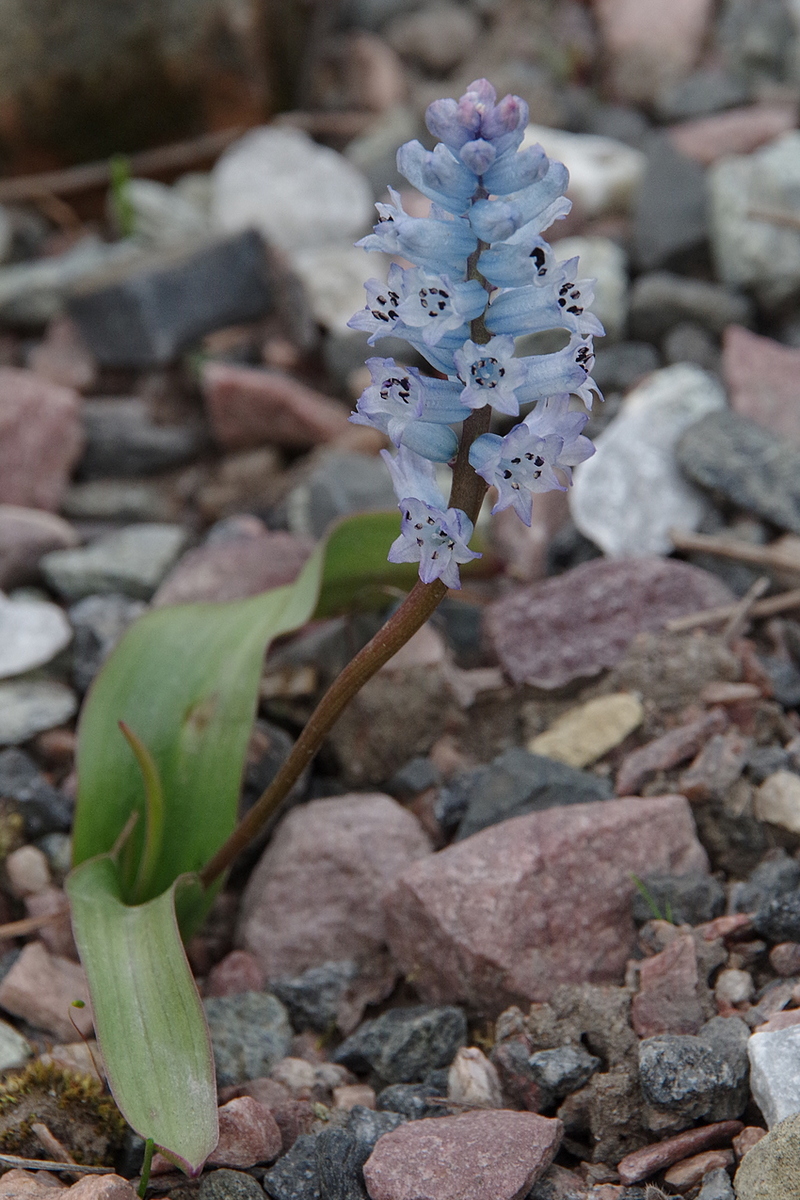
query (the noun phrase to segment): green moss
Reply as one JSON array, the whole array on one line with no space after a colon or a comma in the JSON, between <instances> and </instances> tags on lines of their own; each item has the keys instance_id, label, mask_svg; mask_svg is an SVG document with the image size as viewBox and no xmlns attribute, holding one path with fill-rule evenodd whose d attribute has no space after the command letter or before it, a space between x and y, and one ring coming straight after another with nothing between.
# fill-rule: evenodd
<instances>
[{"instance_id":1,"label":"green moss","mask_svg":"<svg viewBox=\"0 0 800 1200\"><path fill-rule=\"evenodd\" d=\"M127 1125L114 1102L97 1078L35 1061L18 1074L6 1078L0 1085L0 1151L27 1157L42 1157L43 1149L32 1130L33 1123L43 1123L72 1154L76 1161L88 1165L102 1165L121 1145Z\"/></svg>"}]
</instances>

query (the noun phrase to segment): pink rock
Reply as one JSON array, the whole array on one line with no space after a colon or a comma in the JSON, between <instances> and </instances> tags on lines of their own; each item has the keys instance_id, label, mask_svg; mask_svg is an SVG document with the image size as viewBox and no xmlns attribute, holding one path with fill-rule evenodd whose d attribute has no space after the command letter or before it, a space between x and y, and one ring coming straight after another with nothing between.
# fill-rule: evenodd
<instances>
[{"instance_id":1,"label":"pink rock","mask_svg":"<svg viewBox=\"0 0 800 1200\"><path fill-rule=\"evenodd\" d=\"M734 1159L733 1150L710 1150L681 1161L676 1164L665 1173L665 1182L677 1191L683 1192L701 1183L705 1174L713 1170L733 1165Z\"/></svg>"},{"instance_id":2,"label":"pink rock","mask_svg":"<svg viewBox=\"0 0 800 1200\"><path fill-rule=\"evenodd\" d=\"M86 1176L69 1188L65 1194L65 1200L136 1200L136 1194L129 1181L117 1175L111 1174L99 1176L95 1175Z\"/></svg>"},{"instance_id":3,"label":"pink rock","mask_svg":"<svg viewBox=\"0 0 800 1200\"><path fill-rule=\"evenodd\" d=\"M203 370L202 385L206 406L214 437L226 449L238 449L266 444L303 448L330 441L349 430L348 412L342 404L308 387L290 376L277 371L240 367L218 362L208 362Z\"/></svg>"},{"instance_id":4,"label":"pink rock","mask_svg":"<svg viewBox=\"0 0 800 1200\"><path fill-rule=\"evenodd\" d=\"M252 875L244 894L237 940L255 956L268 978L297 974L328 961L351 959L362 961L374 956L386 941L382 896L399 873L415 860L430 855L430 843L416 819L387 795L374 794L351 794L314 801L293 810L284 818Z\"/></svg>"},{"instance_id":5,"label":"pink rock","mask_svg":"<svg viewBox=\"0 0 800 1200\"><path fill-rule=\"evenodd\" d=\"M790 977L800 973L800 944L793 942L784 942L776 945L770 950L769 957L770 966L779 975L783 977Z\"/></svg>"},{"instance_id":6,"label":"pink rock","mask_svg":"<svg viewBox=\"0 0 800 1200\"><path fill-rule=\"evenodd\" d=\"M712 736L686 770L681 774L679 782L680 791L691 801L698 802L714 799L721 799L741 775L752 745L752 739L745 737L735 728L725 733Z\"/></svg>"},{"instance_id":7,"label":"pink rock","mask_svg":"<svg viewBox=\"0 0 800 1200\"><path fill-rule=\"evenodd\" d=\"M549 689L559 687L577 678L593 676L605 668L617 665L638 633L658 630L674 617L733 602L734 596L720 580L699 568L671 559L641 557L615 560L595 559L550 580L516 589L486 607L485 628L502 665L513 681Z\"/></svg>"},{"instance_id":8,"label":"pink rock","mask_svg":"<svg viewBox=\"0 0 800 1200\"><path fill-rule=\"evenodd\" d=\"M385 897L390 948L423 1000L434 1003L463 1003L479 1011L498 1013L511 1004L548 1000L559 983L619 983L636 941L631 911L632 873L665 871L679 874L708 868L705 853L697 840L688 802L680 795L645 799L632 798L556 807L503 821L408 867Z\"/></svg>"},{"instance_id":9,"label":"pink rock","mask_svg":"<svg viewBox=\"0 0 800 1200\"><path fill-rule=\"evenodd\" d=\"M216 1148L211 1155L209 1161L218 1166L245 1168L261 1163L273 1161L281 1151L282 1145L281 1132L271 1112L251 1096L243 1096L230 1101L218 1109L220 1137Z\"/></svg>"},{"instance_id":10,"label":"pink rock","mask_svg":"<svg viewBox=\"0 0 800 1200\"><path fill-rule=\"evenodd\" d=\"M778 1012L771 1016L769 1020L755 1027L754 1032L772 1032L781 1030L800 1023L800 1009L792 1009Z\"/></svg>"},{"instance_id":11,"label":"pink rock","mask_svg":"<svg viewBox=\"0 0 800 1200\"><path fill-rule=\"evenodd\" d=\"M0 1007L37 1027L53 1034L60 1041L74 1041L76 1029L84 1036L91 1036L92 1022L88 988L84 971L78 963L51 954L40 941L29 942L0 984ZM79 1009L72 1006L74 1000L83 1000L85 1007Z\"/></svg>"},{"instance_id":12,"label":"pink rock","mask_svg":"<svg viewBox=\"0 0 800 1200\"><path fill-rule=\"evenodd\" d=\"M82 392L88 389L95 383L97 376L97 365L93 355L82 339L79 329L71 319L65 316L58 316L49 324L44 339L34 347L28 357L28 365L31 370L54 383Z\"/></svg>"},{"instance_id":13,"label":"pink rock","mask_svg":"<svg viewBox=\"0 0 800 1200\"><path fill-rule=\"evenodd\" d=\"M212 542L190 550L182 557L160 586L152 601L155 607L198 602L219 602L244 598L294 581L311 552L311 543L285 532L268 532L257 536L238 538L232 541Z\"/></svg>"},{"instance_id":14,"label":"pink rock","mask_svg":"<svg viewBox=\"0 0 800 1200\"><path fill-rule=\"evenodd\" d=\"M656 0L592 0L605 52L599 61L606 62L609 86L619 99L636 102L651 102L663 87L685 76L696 63L704 43L714 8L714 0L672 0L668 5Z\"/></svg>"},{"instance_id":15,"label":"pink rock","mask_svg":"<svg viewBox=\"0 0 800 1200\"><path fill-rule=\"evenodd\" d=\"M628 1185L636 1183L691 1155L719 1145L724 1146L743 1131L742 1121L730 1120L695 1128L628 1154L616 1166L623 1184Z\"/></svg>"},{"instance_id":16,"label":"pink rock","mask_svg":"<svg viewBox=\"0 0 800 1200\"><path fill-rule=\"evenodd\" d=\"M738 413L795 442L800 442L800 405L798 401L798 374L800 370L800 349L781 345L772 339L758 335L740 326L732 325L724 331L722 369L732 408Z\"/></svg>"},{"instance_id":17,"label":"pink rock","mask_svg":"<svg viewBox=\"0 0 800 1200\"><path fill-rule=\"evenodd\" d=\"M213 967L208 977L205 993L208 997L235 995L243 992L264 990L265 982L264 973L253 955L243 950L234 950Z\"/></svg>"},{"instance_id":18,"label":"pink rock","mask_svg":"<svg viewBox=\"0 0 800 1200\"><path fill-rule=\"evenodd\" d=\"M70 472L77 462L83 448L83 436L80 423L79 398L76 392L43 379L30 371L0 366L0 503L55 511L59 508L67 486Z\"/></svg>"},{"instance_id":19,"label":"pink rock","mask_svg":"<svg viewBox=\"0 0 800 1200\"><path fill-rule=\"evenodd\" d=\"M691 934L683 934L674 938L662 952L644 960L638 965L640 984L638 994L633 998L631 1013L633 1029L641 1039L660 1034L696 1034L706 1020L707 1014L701 1001L702 980L699 972L694 940Z\"/></svg>"},{"instance_id":20,"label":"pink rock","mask_svg":"<svg viewBox=\"0 0 800 1200\"><path fill-rule=\"evenodd\" d=\"M376 1094L373 1088L365 1084L345 1084L333 1089L333 1100L335 1107L348 1110L356 1106L361 1106L371 1109L376 1109Z\"/></svg>"},{"instance_id":21,"label":"pink rock","mask_svg":"<svg viewBox=\"0 0 800 1200\"><path fill-rule=\"evenodd\" d=\"M727 726L727 717L722 709L713 709L696 720L671 730L651 742L632 751L622 760L616 781L616 791L618 795L634 795L650 776L661 770L667 770L695 756L711 736L723 732Z\"/></svg>"},{"instance_id":22,"label":"pink rock","mask_svg":"<svg viewBox=\"0 0 800 1200\"><path fill-rule=\"evenodd\" d=\"M7 504L0 504L0 588L5 590L18 585L32 582L36 577L36 568L41 557L50 551L73 548L79 544L79 538L75 530L63 519L51 513L36 509Z\"/></svg>"},{"instance_id":23,"label":"pink rock","mask_svg":"<svg viewBox=\"0 0 800 1200\"><path fill-rule=\"evenodd\" d=\"M55 919L39 930L39 936L51 954L77 962L79 957L75 944L72 931L69 900L62 889L50 886L34 895L28 896L25 901L25 906L29 916L34 917L53 915Z\"/></svg>"},{"instance_id":24,"label":"pink rock","mask_svg":"<svg viewBox=\"0 0 800 1200\"><path fill-rule=\"evenodd\" d=\"M64 1185L54 1176L48 1176L47 1182L43 1177L44 1173L34 1172L14 1168L0 1176L0 1200L21 1200L26 1197L32 1200L45 1200L53 1195L55 1190L67 1191Z\"/></svg>"},{"instance_id":25,"label":"pink rock","mask_svg":"<svg viewBox=\"0 0 800 1200\"><path fill-rule=\"evenodd\" d=\"M758 147L795 128L797 120L797 107L791 104L771 104L763 103L718 113L672 126L669 131L670 142L678 152L704 165L709 165L726 155L750 153Z\"/></svg>"},{"instance_id":26,"label":"pink rock","mask_svg":"<svg viewBox=\"0 0 800 1200\"><path fill-rule=\"evenodd\" d=\"M430 1118L408 1122L380 1138L364 1167L364 1177L371 1200L520 1200L550 1165L559 1146L563 1129L562 1122L532 1114L500 1109L450 1117Z\"/></svg>"}]
</instances>

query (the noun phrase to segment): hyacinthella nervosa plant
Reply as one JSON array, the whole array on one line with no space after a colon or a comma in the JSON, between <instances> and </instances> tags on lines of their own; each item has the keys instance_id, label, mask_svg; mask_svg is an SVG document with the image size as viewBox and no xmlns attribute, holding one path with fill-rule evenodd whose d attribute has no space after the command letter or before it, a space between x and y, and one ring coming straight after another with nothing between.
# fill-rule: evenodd
<instances>
[{"instance_id":1,"label":"hyacinthella nervosa plant","mask_svg":"<svg viewBox=\"0 0 800 1200\"><path fill-rule=\"evenodd\" d=\"M389 335L406 340L430 367L429 373L378 356L367 359L371 380L350 420L382 430L394 445L395 454L383 451L401 511L401 531L388 553L390 562L419 562L419 582L371 641L355 656L322 698L274 781L199 877L208 885L225 870L279 804L352 696L426 621L449 589L460 587L459 566L480 556L468 547L486 490L495 488L494 513L511 507L530 526L534 494L569 487L572 467L588 458L595 448L582 433L597 389L592 377L593 335L604 333L601 323L587 310L593 298L591 281L577 279L578 259L560 262L542 234L572 207L565 195L569 175L564 165L550 160L539 145L521 149L528 117L527 104L513 95L499 101L487 80L477 80L458 101L443 98L428 107L425 123L439 142L431 152L414 140L398 150L398 169L432 203L429 216L416 218L404 212L399 194L390 189L390 203L377 205L380 220L358 245L404 259L410 266L392 262L386 282L367 281L367 304L348 324L369 333L370 345ZM558 352L516 356L516 337L556 329L564 330L568 344ZM491 431L493 413L515 419L526 413L504 436ZM448 501L439 489L437 466L452 465L452 485Z\"/></svg>"}]
</instances>

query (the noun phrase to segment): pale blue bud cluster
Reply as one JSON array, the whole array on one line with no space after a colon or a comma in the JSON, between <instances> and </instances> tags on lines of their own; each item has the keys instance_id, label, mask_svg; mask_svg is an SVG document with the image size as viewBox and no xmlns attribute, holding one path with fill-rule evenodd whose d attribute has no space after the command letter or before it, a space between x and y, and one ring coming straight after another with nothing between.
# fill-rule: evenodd
<instances>
[{"instance_id":1,"label":"pale blue bud cluster","mask_svg":"<svg viewBox=\"0 0 800 1200\"><path fill-rule=\"evenodd\" d=\"M369 345L388 335L407 340L439 375L428 375L384 357L367 359L371 380L350 420L381 429L398 449L395 457L383 450L402 513L401 534L389 551L390 562L419 562L423 583L439 578L450 588L460 587L458 565L480 556L467 548L474 526L463 510L448 507L437 484L434 464L452 461L458 449L457 427L474 411L488 405L498 413L517 418L523 405L536 405L504 438L490 432L477 437L469 449L469 463L498 494L493 513L511 507L530 525L533 493L568 487L572 468L595 452L582 431L588 419L585 411L572 411L569 397L578 396L588 410L599 391L591 377L594 335L603 333L603 326L588 310L593 298L591 281L577 279L578 259L559 262L541 233L569 212L567 168L548 159L540 145L520 150L528 118L527 104L512 95L499 101L487 80L477 80L460 100L444 99L430 105L425 116L429 131L441 140L431 152L414 140L398 150L398 169L432 204L429 217L415 218L404 212L399 194L390 189L391 204L378 204L379 223L358 245L403 258L413 266L390 265L387 282L367 281L367 305L348 324L370 334ZM517 357L515 352L517 336L561 328L570 336L567 346L554 353Z\"/></svg>"}]
</instances>

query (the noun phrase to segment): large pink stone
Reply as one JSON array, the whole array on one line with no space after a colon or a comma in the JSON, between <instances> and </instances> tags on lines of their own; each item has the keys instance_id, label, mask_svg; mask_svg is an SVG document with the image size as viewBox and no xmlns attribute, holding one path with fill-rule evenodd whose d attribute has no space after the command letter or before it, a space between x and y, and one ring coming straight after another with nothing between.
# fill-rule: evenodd
<instances>
[{"instance_id":1,"label":"large pink stone","mask_svg":"<svg viewBox=\"0 0 800 1200\"><path fill-rule=\"evenodd\" d=\"M730 603L736 598L718 578L690 564L654 556L622 559L596 559L541 583L518 588L487 606L485 620L487 634L506 672L514 682L555 689L577 678L591 676L620 662L637 633L659 631L671 618Z\"/></svg>"},{"instance_id":2,"label":"large pink stone","mask_svg":"<svg viewBox=\"0 0 800 1200\"><path fill-rule=\"evenodd\" d=\"M268 444L302 448L328 442L350 430L347 410L343 405L279 371L240 367L212 361L203 369L202 386L214 438L226 449L238 449Z\"/></svg>"},{"instance_id":3,"label":"large pink stone","mask_svg":"<svg viewBox=\"0 0 800 1200\"><path fill-rule=\"evenodd\" d=\"M697 839L689 804L683 796L670 795L647 799L629 798L557 807L503 821L410 866L398 879L385 901L390 948L422 998L431 1003L463 1003L477 1011L495 1013L510 1005L547 1000L561 983L619 984L636 939L631 910L632 874L664 871L678 874L707 869L706 854Z\"/></svg>"},{"instance_id":4,"label":"large pink stone","mask_svg":"<svg viewBox=\"0 0 800 1200\"><path fill-rule=\"evenodd\" d=\"M714 9L713 0L631 0L592 0L605 52L600 59L605 65L609 85L619 99L637 102L652 101L663 87L689 73L699 57Z\"/></svg>"},{"instance_id":5,"label":"large pink stone","mask_svg":"<svg viewBox=\"0 0 800 1200\"><path fill-rule=\"evenodd\" d=\"M531 1113L506 1110L489 1110L462 1115L411 1121L381 1137L364 1167L364 1177L371 1200L521 1200L551 1163L560 1143L563 1127L561 1122Z\"/></svg>"},{"instance_id":6,"label":"large pink stone","mask_svg":"<svg viewBox=\"0 0 800 1200\"><path fill-rule=\"evenodd\" d=\"M795 128L797 123L797 108L795 104L762 103L691 120L672 126L669 131L669 137L676 151L706 166L729 154L749 154L760 146Z\"/></svg>"},{"instance_id":7,"label":"large pink stone","mask_svg":"<svg viewBox=\"0 0 800 1200\"><path fill-rule=\"evenodd\" d=\"M724 333L722 369L731 404L736 412L775 432L800 443L800 389L798 383L800 372L800 349L782 345L772 339L758 335L740 326L732 325Z\"/></svg>"},{"instance_id":8,"label":"large pink stone","mask_svg":"<svg viewBox=\"0 0 800 1200\"><path fill-rule=\"evenodd\" d=\"M430 842L414 816L385 794L351 794L315 801L292 810L280 825L252 875L244 894L238 933L238 942L255 956L268 979L297 974L327 961L368 960L385 945L386 935L382 898L399 873L415 860L431 854Z\"/></svg>"},{"instance_id":9,"label":"large pink stone","mask_svg":"<svg viewBox=\"0 0 800 1200\"><path fill-rule=\"evenodd\" d=\"M75 391L44 379L32 371L3 367L0 371L0 503L56 511L60 506L72 469L77 462L83 447L83 435L80 422L80 399Z\"/></svg>"},{"instance_id":10,"label":"large pink stone","mask_svg":"<svg viewBox=\"0 0 800 1200\"><path fill-rule=\"evenodd\" d=\"M91 1036L92 1021L87 982L84 970L78 963L49 953L41 941L28 942L0 984L0 1008L27 1021L35 1027L46 1030L65 1042L74 1040L76 1027L82 1036ZM71 1007L76 1000L83 1001L84 1007L79 1008Z\"/></svg>"},{"instance_id":11,"label":"large pink stone","mask_svg":"<svg viewBox=\"0 0 800 1200\"><path fill-rule=\"evenodd\" d=\"M294 581L311 552L312 544L285 532L278 531L216 543L212 542L189 550L180 560L160 586L153 600L154 607L197 602L220 602L244 598Z\"/></svg>"}]
</instances>

